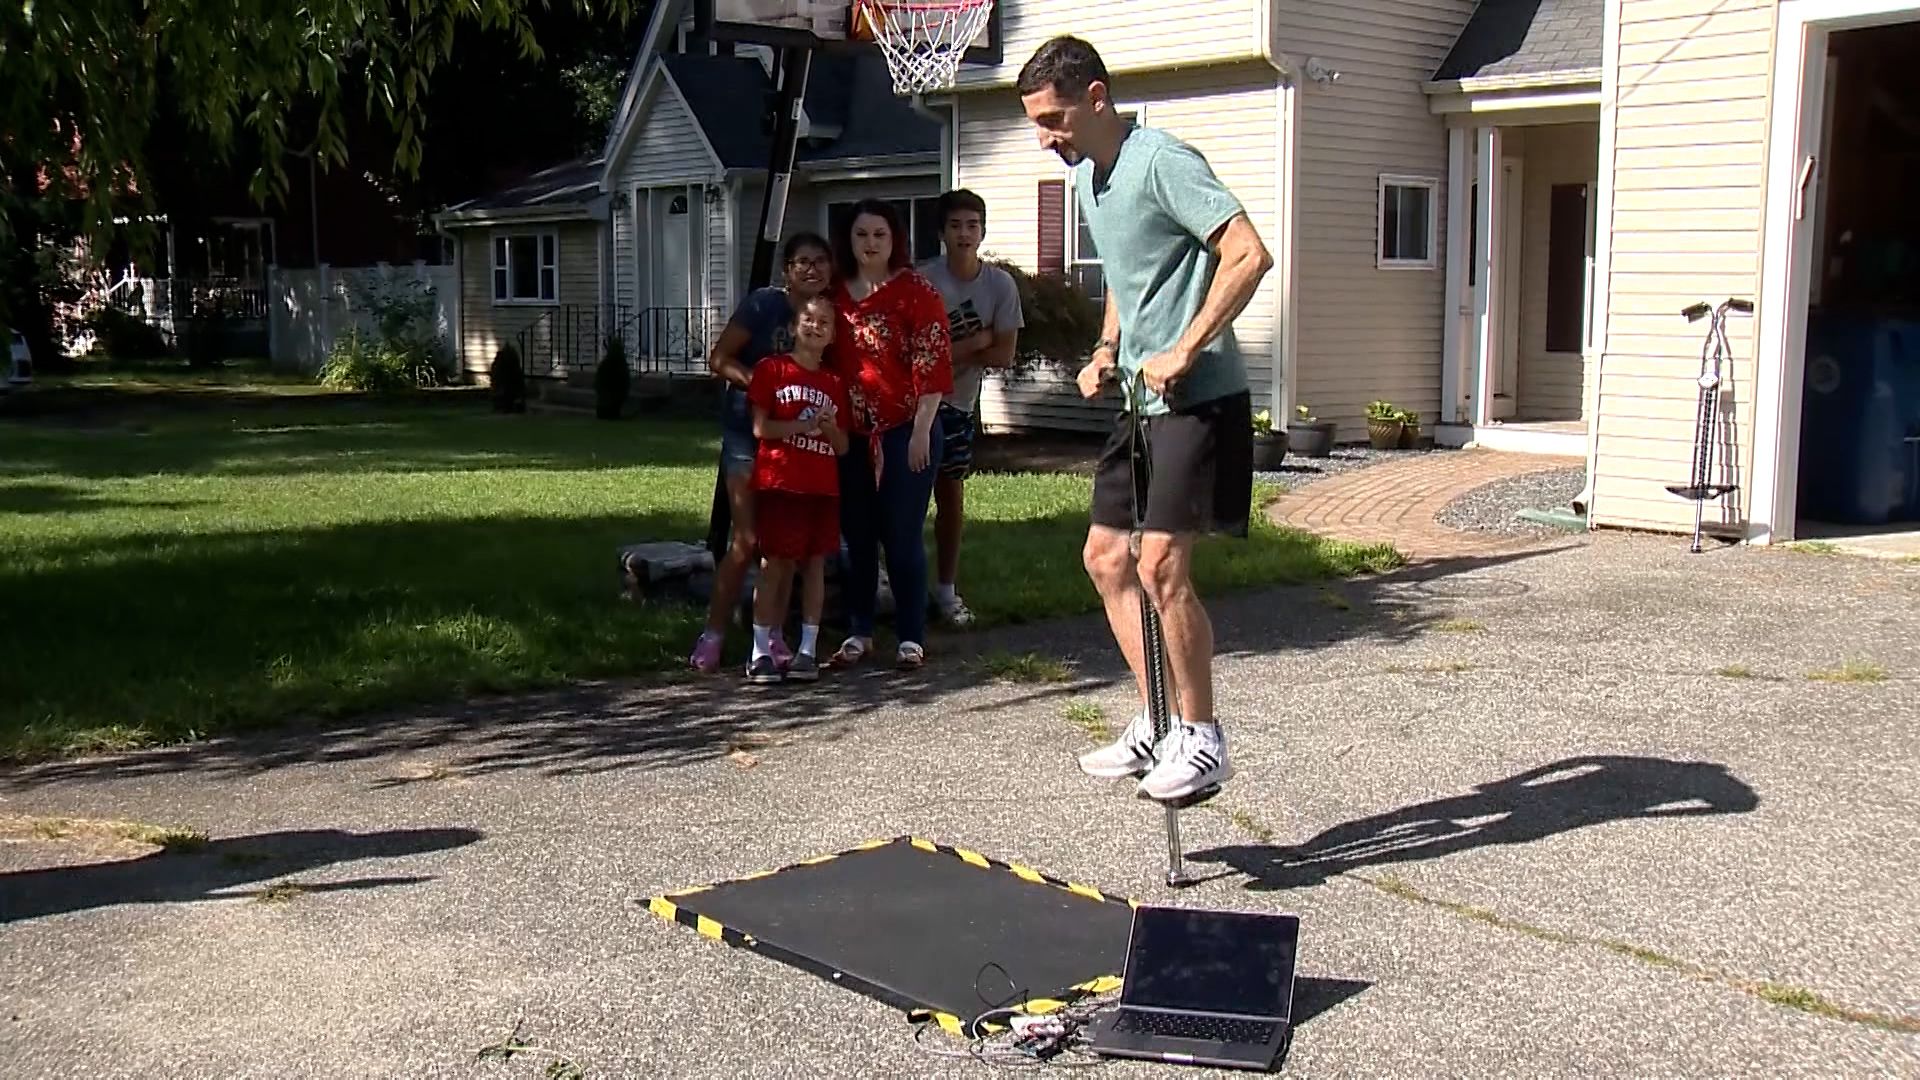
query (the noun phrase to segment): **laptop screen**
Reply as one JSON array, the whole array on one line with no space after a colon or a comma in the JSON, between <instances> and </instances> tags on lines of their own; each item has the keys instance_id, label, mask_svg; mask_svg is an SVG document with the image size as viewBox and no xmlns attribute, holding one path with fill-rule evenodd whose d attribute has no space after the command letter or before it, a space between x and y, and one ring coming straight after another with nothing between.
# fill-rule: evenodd
<instances>
[{"instance_id":1,"label":"laptop screen","mask_svg":"<svg viewBox=\"0 0 1920 1080\"><path fill-rule=\"evenodd\" d=\"M1136 910L1123 999L1129 1005L1278 1017L1289 1016L1298 942L1298 916L1142 906Z\"/></svg>"}]
</instances>

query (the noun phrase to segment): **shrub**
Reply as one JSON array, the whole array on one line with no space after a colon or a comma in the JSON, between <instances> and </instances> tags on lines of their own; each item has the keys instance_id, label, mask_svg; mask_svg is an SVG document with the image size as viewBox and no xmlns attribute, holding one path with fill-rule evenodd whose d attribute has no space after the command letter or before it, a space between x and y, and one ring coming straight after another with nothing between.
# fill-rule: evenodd
<instances>
[{"instance_id":1,"label":"shrub","mask_svg":"<svg viewBox=\"0 0 1920 1080\"><path fill-rule=\"evenodd\" d=\"M118 360L145 360L167 357L171 351L165 338L158 329L143 319L116 307L108 306L97 309L86 317L84 326L94 337L89 352L94 357Z\"/></svg>"},{"instance_id":2,"label":"shrub","mask_svg":"<svg viewBox=\"0 0 1920 1080\"><path fill-rule=\"evenodd\" d=\"M1100 305L1084 295L1070 279L1060 274L1034 274L1006 261L993 262L1012 276L1018 288L1025 324L1020 334L1020 351L1010 375L1014 377L1032 377L1036 368L1053 366L1071 376L1086 362L1100 333L1102 313Z\"/></svg>"},{"instance_id":3,"label":"shrub","mask_svg":"<svg viewBox=\"0 0 1920 1080\"><path fill-rule=\"evenodd\" d=\"M322 386L376 392L388 392L437 386L443 381L443 368L449 367L450 352L442 342L436 320L435 290L430 282L399 278L390 270L379 275L354 275L346 278L354 308L368 313L372 327L370 333L356 326L335 343L319 374Z\"/></svg>"},{"instance_id":4,"label":"shrub","mask_svg":"<svg viewBox=\"0 0 1920 1080\"><path fill-rule=\"evenodd\" d=\"M418 367L403 353L372 341L355 329L336 342L319 372L319 383L330 388L379 393L397 392L415 387Z\"/></svg>"},{"instance_id":5,"label":"shrub","mask_svg":"<svg viewBox=\"0 0 1920 1080\"><path fill-rule=\"evenodd\" d=\"M596 372L595 382L596 400L596 415L601 419L616 420L621 418L632 385L622 337L610 336L606 342L605 352Z\"/></svg>"},{"instance_id":6,"label":"shrub","mask_svg":"<svg viewBox=\"0 0 1920 1080\"><path fill-rule=\"evenodd\" d=\"M512 344L506 344L498 351L489 369L489 379L494 411L504 413L522 413L526 411L526 378L517 350Z\"/></svg>"}]
</instances>

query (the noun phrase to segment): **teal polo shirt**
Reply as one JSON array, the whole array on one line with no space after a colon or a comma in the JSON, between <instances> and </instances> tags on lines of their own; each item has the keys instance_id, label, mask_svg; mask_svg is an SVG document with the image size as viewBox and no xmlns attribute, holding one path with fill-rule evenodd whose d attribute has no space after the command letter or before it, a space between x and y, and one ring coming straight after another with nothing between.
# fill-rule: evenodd
<instances>
[{"instance_id":1,"label":"teal polo shirt","mask_svg":"<svg viewBox=\"0 0 1920 1080\"><path fill-rule=\"evenodd\" d=\"M1238 199L1221 183L1199 151L1164 131L1135 125L1126 136L1109 175L1096 179L1094 161L1086 158L1073 169L1076 198L1102 264L1106 282L1119 309L1121 369L1131 378L1150 358L1173 347L1202 309L1218 263L1206 241L1221 227L1244 210ZM1183 408L1249 389L1245 363L1231 324L1201 350L1188 374L1172 386L1173 405ZM1168 403L1143 387L1146 414L1167 413Z\"/></svg>"}]
</instances>

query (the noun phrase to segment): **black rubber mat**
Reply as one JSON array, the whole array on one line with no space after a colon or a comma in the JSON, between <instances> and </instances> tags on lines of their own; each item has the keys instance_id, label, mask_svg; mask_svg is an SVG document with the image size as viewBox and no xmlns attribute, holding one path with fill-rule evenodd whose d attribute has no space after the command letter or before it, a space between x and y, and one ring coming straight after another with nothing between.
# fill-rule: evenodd
<instances>
[{"instance_id":1,"label":"black rubber mat","mask_svg":"<svg viewBox=\"0 0 1920 1080\"><path fill-rule=\"evenodd\" d=\"M1042 1013L1084 996L1119 989L1133 910L1128 901L967 850L904 837L812 859L770 872L653 898L648 903L654 913L735 946L746 947L915 1014L929 1014L950 1030L959 1030L992 1009L1009 1006Z\"/></svg>"}]
</instances>

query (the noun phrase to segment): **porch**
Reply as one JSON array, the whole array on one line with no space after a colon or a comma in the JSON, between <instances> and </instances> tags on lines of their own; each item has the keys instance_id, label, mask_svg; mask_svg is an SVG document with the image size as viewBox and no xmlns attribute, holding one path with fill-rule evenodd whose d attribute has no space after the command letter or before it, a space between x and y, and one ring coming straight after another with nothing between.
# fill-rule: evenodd
<instances>
[{"instance_id":1,"label":"porch","mask_svg":"<svg viewBox=\"0 0 1920 1080\"><path fill-rule=\"evenodd\" d=\"M1435 436L1443 445L1474 445L1517 452L1584 456L1593 361L1597 354L1595 296L1598 111L1595 106L1506 123L1451 127L1447 281L1441 411Z\"/></svg>"},{"instance_id":2,"label":"porch","mask_svg":"<svg viewBox=\"0 0 1920 1080\"><path fill-rule=\"evenodd\" d=\"M1540 0L1529 4L1481 4L1425 88L1431 112L1447 125L1449 137L1446 269L1441 392L1434 438L1443 445L1585 457L1598 352L1596 285L1604 280L1604 253L1598 250L1602 3L1598 0Z\"/></svg>"}]
</instances>

